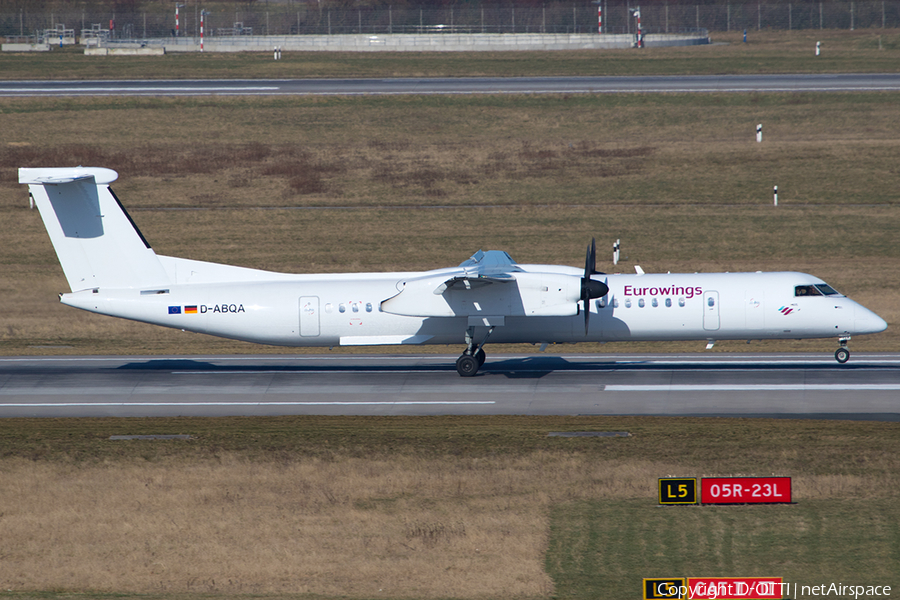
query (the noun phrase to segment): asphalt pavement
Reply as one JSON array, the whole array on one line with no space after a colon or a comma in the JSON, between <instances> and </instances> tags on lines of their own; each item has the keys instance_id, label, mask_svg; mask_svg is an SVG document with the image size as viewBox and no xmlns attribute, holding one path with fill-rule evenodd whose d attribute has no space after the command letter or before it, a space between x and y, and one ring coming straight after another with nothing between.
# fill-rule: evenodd
<instances>
[{"instance_id":1,"label":"asphalt pavement","mask_svg":"<svg viewBox=\"0 0 900 600\"><path fill-rule=\"evenodd\" d=\"M878 74L847 73L843 74L703 75L611 77L505 77L325 79L179 80L138 80L0 81L0 96L105 96L254 95L358 95L405 94L601 93L818 92L900 91L900 73Z\"/></svg>"},{"instance_id":2,"label":"asphalt pavement","mask_svg":"<svg viewBox=\"0 0 900 600\"><path fill-rule=\"evenodd\" d=\"M870 419L900 421L900 354L871 355L855 354L847 365L838 365L830 354L803 355L711 354L685 355L491 355L476 378L460 378L455 369L455 355L357 355L335 354L280 356L33 357L0 357L0 417L18 417L330 415L635 415Z\"/></svg>"}]
</instances>

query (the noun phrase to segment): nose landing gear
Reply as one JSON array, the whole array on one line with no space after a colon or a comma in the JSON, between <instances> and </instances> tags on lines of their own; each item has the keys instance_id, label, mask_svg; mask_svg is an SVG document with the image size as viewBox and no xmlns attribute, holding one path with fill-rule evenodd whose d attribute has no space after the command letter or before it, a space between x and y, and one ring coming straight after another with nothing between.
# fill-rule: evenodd
<instances>
[{"instance_id":1,"label":"nose landing gear","mask_svg":"<svg viewBox=\"0 0 900 600\"><path fill-rule=\"evenodd\" d=\"M846 343L850 341L850 337L839 338L840 347L834 354L835 359L839 364L843 364L847 363L850 357L850 353Z\"/></svg>"}]
</instances>

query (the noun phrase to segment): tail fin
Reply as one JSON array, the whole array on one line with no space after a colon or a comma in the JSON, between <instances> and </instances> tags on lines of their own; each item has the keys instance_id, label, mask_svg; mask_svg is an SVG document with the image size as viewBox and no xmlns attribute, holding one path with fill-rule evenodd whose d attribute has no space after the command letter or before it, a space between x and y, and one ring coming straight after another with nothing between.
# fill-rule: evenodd
<instances>
[{"instance_id":1,"label":"tail fin","mask_svg":"<svg viewBox=\"0 0 900 600\"><path fill-rule=\"evenodd\" d=\"M161 286L168 285L170 279L159 260L108 185L119 176L115 171L103 168L77 167L73 168L19 168L19 183L28 184L30 193L37 205L72 292L95 288L128 288Z\"/></svg>"}]
</instances>

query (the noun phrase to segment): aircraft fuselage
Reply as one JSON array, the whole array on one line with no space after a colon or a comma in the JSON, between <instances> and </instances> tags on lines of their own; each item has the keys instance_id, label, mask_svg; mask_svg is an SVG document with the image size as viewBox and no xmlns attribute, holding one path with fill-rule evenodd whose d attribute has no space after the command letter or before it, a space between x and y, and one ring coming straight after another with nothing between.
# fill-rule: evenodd
<instances>
[{"instance_id":1,"label":"aircraft fuselage","mask_svg":"<svg viewBox=\"0 0 900 600\"><path fill-rule=\"evenodd\" d=\"M796 272L615 275L593 275L609 286L608 294L587 304L592 315L586 335L582 316L513 316L490 313L444 317L398 316L382 309L382 302L398 294L406 282L446 270L423 273L338 274L306 276L271 273L273 279L235 283L180 284L158 289L100 289L63 294L62 303L89 311L211 335L281 346L338 346L411 344L462 344L468 326L486 330L493 325L491 343L549 343L631 341L769 339L845 337L884 330L884 320L844 295L796 295L796 287L824 284L823 280ZM579 276L579 269L557 266L517 265L526 272L571 270L570 275ZM508 296L515 296L514 284L506 284Z\"/></svg>"}]
</instances>

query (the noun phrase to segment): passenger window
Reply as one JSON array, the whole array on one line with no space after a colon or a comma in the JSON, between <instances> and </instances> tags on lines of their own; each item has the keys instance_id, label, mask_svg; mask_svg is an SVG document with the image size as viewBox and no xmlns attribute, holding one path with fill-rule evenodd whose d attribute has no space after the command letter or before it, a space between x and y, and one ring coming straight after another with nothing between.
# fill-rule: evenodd
<instances>
[{"instance_id":1,"label":"passenger window","mask_svg":"<svg viewBox=\"0 0 900 600\"><path fill-rule=\"evenodd\" d=\"M655 298L653 298L651 302L652 307L658 307L658 300Z\"/></svg>"},{"instance_id":2,"label":"passenger window","mask_svg":"<svg viewBox=\"0 0 900 600\"><path fill-rule=\"evenodd\" d=\"M684 307L685 305L685 300L682 296L678 299L678 303L679 307Z\"/></svg>"},{"instance_id":3,"label":"passenger window","mask_svg":"<svg viewBox=\"0 0 900 600\"><path fill-rule=\"evenodd\" d=\"M372 313L373 307L371 303L367 303L366 306L366 312Z\"/></svg>"},{"instance_id":4,"label":"passenger window","mask_svg":"<svg viewBox=\"0 0 900 600\"><path fill-rule=\"evenodd\" d=\"M346 310L346 308L344 304L339 304L339 311L340 313L344 313Z\"/></svg>"},{"instance_id":5,"label":"passenger window","mask_svg":"<svg viewBox=\"0 0 900 600\"><path fill-rule=\"evenodd\" d=\"M597 305L598 309L601 309L606 307L607 303L607 299L604 295L604 297L602 297L597 301Z\"/></svg>"},{"instance_id":6,"label":"passenger window","mask_svg":"<svg viewBox=\"0 0 900 600\"><path fill-rule=\"evenodd\" d=\"M638 306L641 308L645 307L645 301L642 297L638 302Z\"/></svg>"},{"instance_id":7,"label":"passenger window","mask_svg":"<svg viewBox=\"0 0 900 600\"><path fill-rule=\"evenodd\" d=\"M619 302L617 298L614 298L613 301L613 306L614 308L618 308L619 306Z\"/></svg>"},{"instance_id":8,"label":"passenger window","mask_svg":"<svg viewBox=\"0 0 900 600\"><path fill-rule=\"evenodd\" d=\"M668 308L672 307L672 302L671 298L666 298L665 302L665 306Z\"/></svg>"},{"instance_id":9,"label":"passenger window","mask_svg":"<svg viewBox=\"0 0 900 600\"><path fill-rule=\"evenodd\" d=\"M359 312L359 307L357 303L352 303L351 306L352 312L356 313Z\"/></svg>"},{"instance_id":10,"label":"passenger window","mask_svg":"<svg viewBox=\"0 0 900 600\"><path fill-rule=\"evenodd\" d=\"M715 301L714 297L710 296L707 302L709 307L714 307L715 305Z\"/></svg>"},{"instance_id":11,"label":"passenger window","mask_svg":"<svg viewBox=\"0 0 900 600\"><path fill-rule=\"evenodd\" d=\"M330 303L326 303L324 308L326 313L331 313L333 310L333 305Z\"/></svg>"},{"instance_id":12,"label":"passenger window","mask_svg":"<svg viewBox=\"0 0 900 600\"><path fill-rule=\"evenodd\" d=\"M625 302L625 308L631 308L631 301L630 299L626 299Z\"/></svg>"}]
</instances>

